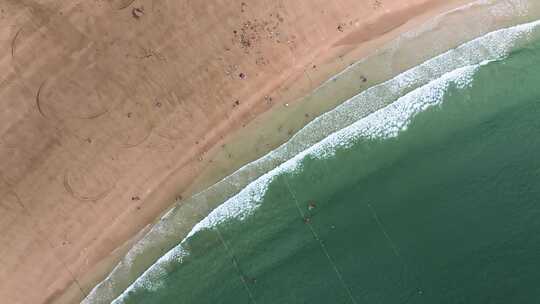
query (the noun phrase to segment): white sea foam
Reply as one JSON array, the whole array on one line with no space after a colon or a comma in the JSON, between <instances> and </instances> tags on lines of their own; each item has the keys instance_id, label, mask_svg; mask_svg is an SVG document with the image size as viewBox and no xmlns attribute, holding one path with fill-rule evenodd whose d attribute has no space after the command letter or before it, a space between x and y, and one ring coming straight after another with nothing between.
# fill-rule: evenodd
<instances>
[{"instance_id":1,"label":"white sea foam","mask_svg":"<svg viewBox=\"0 0 540 304\"><path fill-rule=\"evenodd\" d=\"M259 205L269 185L275 177L283 173L289 173L295 171L307 155L317 158L332 156L338 147L345 147L351 144L355 139L362 138L370 139L396 137L400 131L406 130L413 117L427 108L440 102L449 84L454 82L458 88L462 88L471 82L472 76L479 65L474 65L457 69L407 94L388 106L373 113L353 124L334 133L262 176L250 184L236 195L228 200L213 211L193 228L186 238L186 240L201 230L208 229L233 218L240 220L250 215Z\"/></svg>"},{"instance_id":2,"label":"white sea foam","mask_svg":"<svg viewBox=\"0 0 540 304\"><path fill-rule=\"evenodd\" d=\"M244 166L220 182L242 186L241 180L255 167L269 167L270 171L256 178L238 193L216 208L193 228L180 244L168 252L149 268L112 303L122 303L125 295L140 288L153 290L157 289L168 265L182 261L189 253L185 246L186 242L199 231L212 228L219 224L232 219L241 220L253 213L260 204L270 182L281 173L295 171L307 155L320 158L330 156L337 148L346 146L359 138L385 138L397 136L401 131L406 130L413 117L428 108L441 102L445 91L451 83L462 88L470 83L473 75L483 61L503 59L512 48L517 40L525 37L540 24L540 20L534 22L492 32L436 57L385 82L367 90L314 120L292 137L289 141L260 159ZM113 271L106 280L99 284L82 303L103 302L97 295L112 296L115 282L109 278L118 267L126 267L142 252L147 245L144 237L128 254L124 260ZM168 230L165 223L161 222L153 227L149 234L154 235L175 233ZM381 105L373 105L374 98L389 106L376 110ZM282 163L274 169L270 169L274 163ZM163 219L169 218L173 212L169 212ZM216 184L208 189L217 188ZM203 196L204 192L197 195Z\"/></svg>"},{"instance_id":3,"label":"white sea foam","mask_svg":"<svg viewBox=\"0 0 540 304\"><path fill-rule=\"evenodd\" d=\"M185 243L194 235L203 230L213 228L228 220L234 219L241 220L250 215L259 207L266 192L268 186L276 176L295 171L307 155L315 158L330 157L338 147L344 147L351 144L355 139L362 138L370 139L395 137L402 131L406 130L414 116L432 106L439 104L443 99L444 94L451 83L455 84L457 88L462 88L471 83L474 73L480 65L474 65L456 69L431 82L407 94L388 106L373 113L346 128L332 134L317 144L311 147L255 180L237 194L218 207L194 227L182 242L163 256L146 271L118 298L112 303L119 304L130 291L142 288L149 290L155 290L160 287L159 283L166 273L166 267L171 263L181 262L184 257L189 254L185 247Z\"/></svg>"}]
</instances>

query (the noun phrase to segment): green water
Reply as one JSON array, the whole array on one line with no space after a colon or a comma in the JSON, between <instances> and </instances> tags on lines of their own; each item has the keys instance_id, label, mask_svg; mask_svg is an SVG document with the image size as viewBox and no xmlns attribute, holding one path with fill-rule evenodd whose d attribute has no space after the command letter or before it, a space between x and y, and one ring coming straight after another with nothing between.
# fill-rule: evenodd
<instances>
[{"instance_id":1,"label":"green water","mask_svg":"<svg viewBox=\"0 0 540 304\"><path fill-rule=\"evenodd\" d=\"M168 264L159 277L147 282L147 288L136 288L123 295L122 303L535 303L540 297L540 42L536 40L513 52L503 60L488 63L477 68L469 85L462 87L452 82L445 90L442 102L426 109L413 118L407 128L394 137L358 138L328 157L309 156L302 161L300 168L292 172L282 172L271 181L258 208L243 220L233 219L197 233L184 246L189 255Z\"/></svg>"}]
</instances>

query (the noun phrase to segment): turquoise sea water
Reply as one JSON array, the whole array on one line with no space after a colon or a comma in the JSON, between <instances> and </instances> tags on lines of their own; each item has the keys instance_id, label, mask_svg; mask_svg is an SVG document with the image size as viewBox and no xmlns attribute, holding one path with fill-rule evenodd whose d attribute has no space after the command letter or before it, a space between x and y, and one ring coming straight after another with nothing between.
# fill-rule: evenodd
<instances>
[{"instance_id":1,"label":"turquoise sea water","mask_svg":"<svg viewBox=\"0 0 540 304\"><path fill-rule=\"evenodd\" d=\"M527 41L496 58L479 58L478 63L468 63L407 90L392 103L337 133L316 149L316 153L308 153L267 176L226 211L237 215L204 224L177 248L170 252L165 263L118 298L116 303L531 303L540 298L540 102L540 40L529 32Z\"/></svg>"}]
</instances>

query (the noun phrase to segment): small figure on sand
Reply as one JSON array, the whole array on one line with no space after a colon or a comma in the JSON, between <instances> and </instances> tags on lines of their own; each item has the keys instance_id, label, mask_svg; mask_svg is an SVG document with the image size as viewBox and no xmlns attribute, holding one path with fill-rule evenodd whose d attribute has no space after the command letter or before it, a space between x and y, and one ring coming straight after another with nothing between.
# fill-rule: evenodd
<instances>
[{"instance_id":1,"label":"small figure on sand","mask_svg":"<svg viewBox=\"0 0 540 304\"><path fill-rule=\"evenodd\" d=\"M265 100L267 104L271 104L273 100L273 99L272 97L267 95L267 96L264 97Z\"/></svg>"}]
</instances>

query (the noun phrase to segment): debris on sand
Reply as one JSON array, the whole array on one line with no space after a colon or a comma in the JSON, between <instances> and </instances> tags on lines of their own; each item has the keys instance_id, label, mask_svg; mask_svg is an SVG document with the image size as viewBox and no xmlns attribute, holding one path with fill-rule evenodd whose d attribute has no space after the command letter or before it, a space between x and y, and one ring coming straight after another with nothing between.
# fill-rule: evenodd
<instances>
[{"instance_id":1,"label":"debris on sand","mask_svg":"<svg viewBox=\"0 0 540 304\"><path fill-rule=\"evenodd\" d=\"M238 29L233 30L233 34L232 43L242 49L247 54L253 51L257 50L260 52L264 42L270 42L281 43L281 41L287 41L294 46L294 44L296 37L293 35L289 36L284 33L282 29L282 24L285 20L283 16L276 12L271 14L270 13L270 18L259 19L255 18L246 21L241 24ZM247 5L241 7L244 9Z\"/></svg>"},{"instance_id":2,"label":"debris on sand","mask_svg":"<svg viewBox=\"0 0 540 304\"><path fill-rule=\"evenodd\" d=\"M268 65L270 63L269 60L262 56L259 56L255 61L256 65L263 66Z\"/></svg>"},{"instance_id":3,"label":"debris on sand","mask_svg":"<svg viewBox=\"0 0 540 304\"><path fill-rule=\"evenodd\" d=\"M132 9L132 15L135 19L139 19L140 18L144 15L144 8L142 7L137 7Z\"/></svg>"}]
</instances>

